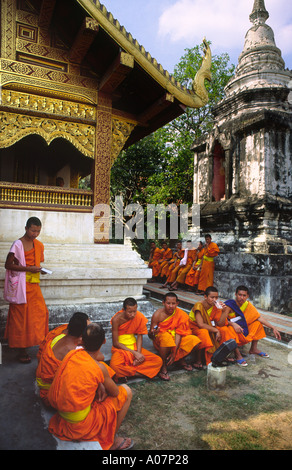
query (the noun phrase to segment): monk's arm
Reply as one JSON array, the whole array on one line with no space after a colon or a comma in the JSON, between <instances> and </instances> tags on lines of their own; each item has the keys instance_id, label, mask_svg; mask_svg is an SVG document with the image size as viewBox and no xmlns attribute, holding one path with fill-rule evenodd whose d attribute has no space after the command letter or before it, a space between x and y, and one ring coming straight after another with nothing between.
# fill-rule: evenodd
<instances>
[{"instance_id":1,"label":"monk's arm","mask_svg":"<svg viewBox=\"0 0 292 470\"><path fill-rule=\"evenodd\" d=\"M276 338L276 339L281 340L281 336L279 331L271 324L261 315L260 316L258 319L259 322L271 329L272 329L273 333Z\"/></svg>"},{"instance_id":2,"label":"monk's arm","mask_svg":"<svg viewBox=\"0 0 292 470\"><path fill-rule=\"evenodd\" d=\"M157 310L153 315L151 319L151 321L149 333L149 337L152 339L154 339L154 334L156 334L159 330L159 325L158 327L159 321L159 311Z\"/></svg>"},{"instance_id":3,"label":"monk's arm","mask_svg":"<svg viewBox=\"0 0 292 470\"><path fill-rule=\"evenodd\" d=\"M138 334L137 337L137 343L136 341L137 346L137 350L140 354L141 353L143 341L143 336L142 334Z\"/></svg>"},{"instance_id":4,"label":"monk's arm","mask_svg":"<svg viewBox=\"0 0 292 470\"><path fill-rule=\"evenodd\" d=\"M181 340L181 335L180 335L176 333L175 336L175 343L176 345L174 349L173 347L167 359L167 365L169 365L173 364L176 354L176 353L180 346Z\"/></svg>"},{"instance_id":5,"label":"monk's arm","mask_svg":"<svg viewBox=\"0 0 292 470\"><path fill-rule=\"evenodd\" d=\"M225 325L226 321L229 311L228 307L223 307L222 312L220 319L217 323L218 326L220 327Z\"/></svg>"},{"instance_id":6,"label":"monk's arm","mask_svg":"<svg viewBox=\"0 0 292 470\"><path fill-rule=\"evenodd\" d=\"M199 328L205 329L211 332L216 333L218 332L217 328L211 325L209 325L206 323L204 323L203 318L200 312L201 311L196 310L195 313L196 321Z\"/></svg>"},{"instance_id":7,"label":"monk's arm","mask_svg":"<svg viewBox=\"0 0 292 470\"><path fill-rule=\"evenodd\" d=\"M5 264L5 269L13 271L28 272L40 272L41 268L40 267L32 266L24 266L20 264L19 263L17 259L15 258L14 253L10 252L7 256Z\"/></svg>"},{"instance_id":8,"label":"monk's arm","mask_svg":"<svg viewBox=\"0 0 292 470\"><path fill-rule=\"evenodd\" d=\"M108 395L113 397L117 397L119 393L119 389L117 385L115 383L110 377L108 371L104 365L100 363L98 365L100 368L103 374L104 378L104 384L105 390Z\"/></svg>"}]
</instances>

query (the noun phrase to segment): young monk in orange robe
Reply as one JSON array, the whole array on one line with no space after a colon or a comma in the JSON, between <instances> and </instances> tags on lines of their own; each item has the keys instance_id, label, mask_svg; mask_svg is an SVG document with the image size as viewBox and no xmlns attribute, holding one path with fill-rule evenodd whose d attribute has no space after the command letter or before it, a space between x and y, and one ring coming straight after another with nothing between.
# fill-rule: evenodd
<instances>
[{"instance_id":1,"label":"young monk in orange robe","mask_svg":"<svg viewBox=\"0 0 292 470\"><path fill-rule=\"evenodd\" d=\"M199 245L196 251L198 253L197 254L193 262L193 264L191 268L188 272L185 279L185 283L188 287L188 290L192 291L194 289L196 292L199 280L202 261L203 256L204 254L204 250L202 242L199 242Z\"/></svg>"},{"instance_id":2,"label":"young monk in orange robe","mask_svg":"<svg viewBox=\"0 0 292 470\"><path fill-rule=\"evenodd\" d=\"M18 358L21 363L29 363L31 360L27 353L26 348L40 344L48 332L48 318L49 314L39 285L41 268L40 263L44 261L44 245L36 239L39 235L41 230L41 221L35 217L31 217L26 224L24 237L22 237L13 244L7 257L5 265L7 280L19 279L15 285L15 297L11 300L12 283L5 283L4 298L10 302L5 333L5 338L8 338L9 348L18 348L19 352Z\"/></svg>"},{"instance_id":3,"label":"young monk in orange robe","mask_svg":"<svg viewBox=\"0 0 292 470\"><path fill-rule=\"evenodd\" d=\"M157 247L154 241L151 244L150 255L148 264L148 268L152 268L152 278L158 277L160 268L160 264L157 262L162 259L163 251L163 250Z\"/></svg>"},{"instance_id":4,"label":"young monk in orange robe","mask_svg":"<svg viewBox=\"0 0 292 470\"><path fill-rule=\"evenodd\" d=\"M45 405L50 406L47 397L48 391L54 378L56 371L66 354L71 350L81 345L82 341L82 334L89 321L87 314L80 312L76 312L70 319L67 329L61 333L53 337L48 341L43 349L36 372L36 380L39 388L40 396Z\"/></svg>"},{"instance_id":5,"label":"young monk in orange robe","mask_svg":"<svg viewBox=\"0 0 292 470\"><path fill-rule=\"evenodd\" d=\"M44 340L40 343L39 348L37 354L37 360L39 363L42 354L47 344L47 343L51 342L54 338L62 334L66 334L68 333L67 328L68 328L68 324L62 324L51 330L46 336Z\"/></svg>"},{"instance_id":6,"label":"young monk in orange robe","mask_svg":"<svg viewBox=\"0 0 292 470\"><path fill-rule=\"evenodd\" d=\"M159 372L162 366L162 359L157 355L147 350L142 347L143 335L148 333L146 325L148 320L142 313L137 310L137 303L135 299L131 298L126 298L123 304L123 309L115 314L111 320L112 328L112 337L113 345L110 366L115 372L118 379L123 377L144 376L151 378L155 377Z\"/></svg>"},{"instance_id":7,"label":"young monk in orange robe","mask_svg":"<svg viewBox=\"0 0 292 470\"><path fill-rule=\"evenodd\" d=\"M162 287L165 288L169 285L171 285L175 280L177 276L177 273L180 268L180 263L184 256L184 249L182 249L182 243L178 241L177 247L177 251L174 255L174 261L170 266L167 273L166 272L167 277L165 282Z\"/></svg>"},{"instance_id":8,"label":"young monk in orange robe","mask_svg":"<svg viewBox=\"0 0 292 470\"><path fill-rule=\"evenodd\" d=\"M133 441L128 438L117 437L116 434L129 408L132 396L131 389L125 384L118 387L110 377L107 369L100 361L104 361L104 355L99 351L105 340L104 331L100 325L91 323L86 329L82 337L84 349L72 350L65 356L58 369L48 394L48 398L52 407L59 411L51 419L48 427L49 431L61 440L98 441L103 450L116 450L120 449L127 450L133 446ZM101 383L104 391L103 395L96 395Z\"/></svg>"},{"instance_id":9,"label":"young monk in orange robe","mask_svg":"<svg viewBox=\"0 0 292 470\"><path fill-rule=\"evenodd\" d=\"M278 330L264 318L252 304L248 301L249 291L247 287L243 286L236 287L235 300L230 300L226 301L227 309L227 317L229 325L233 327L239 338L239 345L243 345L251 341L251 345L249 353L258 355L262 357L269 357L268 354L263 352L258 349L258 341L266 336L263 326L264 325L271 329L276 339L281 340L281 336Z\"/></svg>"},{"instance_id":10,"label":"young monk in orange robe","mask_svg":"<svg viewBox=\"0 0 292 470\"><path fill-rule=\"evenodd\" d=\"M203 294L209 286L213 286L214 274L215 265L214 262L214 258L219 255L219 251L218 245L211 240L211 235L208 234L205 236L206 244L204 248L203 260L200 273L198 285L198 291Z\"/></svg>"},{"instance_id":11,"label":"young monk in orange robe","mask_svg":"<svg viewBox=\"0 0 292 470\"><path fill-rule=\"evenodd\" d=\"M178 308L178 299L176 294L170 292L165 294L163 302L163 308L158 309L152 316L151 325L149 335L153 340L153 343L163 360L163 365L158 376L163 380L170 380L166 367L179 360L182 368L186 370L192 370L192 366L185 361L185 357L191 353L197 346L200 342L199 338L191 334L188 322L188 315L182 310Z\"/></svg>"},{"instance_id":12,"label":"young monk in orange robe","mask_svg":"<svg viewBox=\"0 0 292 470\"><path fill-rule=\"evenodd\" d=\"M228 326L227 315L227 307L222 303L220 303L220 307L216 306L218 299L218 289L210 285L206 290L203 302L197 302L192 308L190 320L191 321L190 325L193 332L206 344L205 353L206 364L210 363L212 355L219 346L224 342L230 339L234 339L239 346L240 342L238 336L232 327ZM237 364L241 366L248 366L237 347L234 351ZM210 338L215 348L208 348Z\"/></svg>"},{"instance_id":13,"label":"young monk in orange robe","mask_svg":"<svg viewBox=\"0 0 292 470\"><path fill-rule=\"evenodd\" d=\"M153 268L153 277L155 272L155 277L157 277L161 276L162 269L167 266L172 257L172 250L166 245L168 244L164 242L163 244L162 242L162 249L161 254L162 252L162 258L156 262Z\"/></svg>"}]
</instances>

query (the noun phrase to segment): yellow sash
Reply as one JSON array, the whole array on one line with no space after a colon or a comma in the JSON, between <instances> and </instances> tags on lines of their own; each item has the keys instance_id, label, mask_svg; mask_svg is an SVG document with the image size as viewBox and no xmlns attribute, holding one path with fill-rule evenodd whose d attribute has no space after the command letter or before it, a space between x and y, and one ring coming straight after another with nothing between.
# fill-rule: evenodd
<instances>
[{"instance_id":1,"label":"yellow sash","mask_svg":"<svg viewBox=\"0 0 292 470\"><path fill-rule=\"evenodd\" d=\"M245 311L247 307L249 302L247 300L240 308L242 311L243 313Z\"/></svg>"},{"instance_id":2,"label":"yellow sash","mask_svg":"<svg viewBox=\"0 0 292 470\"><path fill-rule=\"evenodd\" d=\"M51 342L51 348L53 348L58 341L65 336L67 336L63 333L59 335L54 338L53 339Z\"/></svg>"},{"instance_id":3,"label":"yellow sash","mask_svg":"<svg viewBox=\"0 0 292 470\"><path fill-rule=\"evenodd\" d=\"M76 423L84 420L88 415L91 409L91 405L89 405L86 409L75 412L62 412L58 410L59 415L67 421L71 423Z\"/></svg>"},{"instance_id":4,"label":"yellow sash","mask_svg":"<svg viewBox=\"0 0 292 470\"><path fill-rule=\"evenodd\" d=\"M42 379L37 377L36 380L38 387L42 389L49 390L52 384L44 382ZM54 338L51 343L51 348L62 338L67 335L62 333Z\"/></svg>"},{"instance_id":5,"label":"yellow sash","mask_svg":"<svg viewBox=\"0 0 292 470\"><path fill-rule=\"evenodd\" d=\"M49 390L51 386L51 384L50 383L42 382L44 381L40 378L36 378L36 381L39 388L42 389Z\"/></svg>"},{"instance_id":6,"label":"yellow sash","mask_svg":"<svg viewBox=\"0 0 292 470\"><path fill-rule=\"evenodd\" d=\"M243 313L246 309L248 305L248 301L246 301L240 308ZM229 313L228 316L230 318L236 318L237 314L236 316L235 311L234 313L233 311Z\"/></svg>"},{"instance_id":7,"label":"yellow sash","mask_svg":"<svg viewBox=\"0 0 292 470\"><path fill-rule=\"evenodd\" d=\"M126 346L130 349L132 349L134 350L136 343L136 338L134 334L126 334L122 335L119 335L118 337L118 341L122 344Z\"/></svg>"},{"instance_id":8,"label":"yellow sash","mask_svg":"<svg viewBox=\"0 0 292 470\"><path fill-rule=\"evenodd\" d=\"M31 283L40 283L40 273L38 272L39 273L26 272L26 282Z\"/></svg>"},{"instance_id":9,"label":"yellow sash","mask_svg":"<svg viewBox=\"0 0 292 470\"><path fill-rule=\"evenodd\" d=\"M167 330L169 334L170 333L173 337L174 339L176 335L176 334L175 330L169 330L171 329ZM162 323L168 320L174 316L175 314L175 310L172 315L171 315L161 322Z\"/></svg>"},{"instance_id":10,"label":"yellow sash","mask_svg":"<svg viewBox=\"0 0 292 470\"><path fill-rule=\"evenodd\" d=\"M213 257L209 257L205 255L204 254L203 259L207 261L211 262L215 259Z\"/></svg>"},{"instance_id":11,"label":"yellow sash","mask_svg":"<svg viewBox=\"0 0 292 470\"><path fill-rule=\"evenodd\" d=\"M195 312L192 309L189 315L190 320L196 322ZM208 311L207 309L208 316L210 317L213 307L211 307Z\"/></svg>"},{"instance_id":12,"label":"yellow sash","mask_svg":"<svg viewBox=\"0 0 292 470\"><path fill-rule=\"evenodd\" d=\"M189 315L190 320L196 322L195 313L192 309Z\"/></svg>"}]
</instances>

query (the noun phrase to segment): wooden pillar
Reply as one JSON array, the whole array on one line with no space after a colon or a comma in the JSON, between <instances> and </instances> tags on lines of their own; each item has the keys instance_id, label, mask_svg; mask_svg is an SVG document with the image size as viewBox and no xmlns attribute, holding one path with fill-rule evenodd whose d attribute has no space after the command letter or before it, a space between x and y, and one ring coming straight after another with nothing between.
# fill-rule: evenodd
<instances>
[{"instance_id":1,"label":"wooden pillar","mask_svg":"<svg viewBox=\"0 0 292 470\"><path fill-rule=\"evenodd\" d=\"M98 98L97 115L96 140L94 175L93 199L94 207L94 243L109 243L109 218L110 214L109 210L110 198L110 183L111 163L112 141L112 103L111 96L105 94L99 93Z\"/></svg>"}]
</instances>

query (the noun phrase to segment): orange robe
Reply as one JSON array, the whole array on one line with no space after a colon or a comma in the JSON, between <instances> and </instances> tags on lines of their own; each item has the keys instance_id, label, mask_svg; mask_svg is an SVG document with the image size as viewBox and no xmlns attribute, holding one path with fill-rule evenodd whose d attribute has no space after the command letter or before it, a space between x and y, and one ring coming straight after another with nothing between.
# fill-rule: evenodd
<instances>
[{"instance_id":1,"label":"orange robe","mask_svg":"<svg viewBox=\"0 0 292 470\"><path fill-rule=\"evenodd\" d=\"M167 277L167 283L171 283L170 284L174 282L176 278L179 267L180 268L179 264L180 265L181 258L183 258L184 254L184 250L180 250L177 255L178 255L178 259L176 259L169 269Z\"/></svg>"},{"instance_id":2,"label":"orange robe","mask_svg":"<svg viewBox=\"0 0 292 470\"><path fill-rule=\"evenodd\" d=\"M214 348L205 349L205 353L206 363L208 364L211 360L212 355L215 351L222 343L231 339L234 339L239 346L240 342L239 338L232 326L228 326L227 318L224 326L218 326L217 323L220 319L222 312L223 311L215 306L212 307L206 311L202 303L198 302L192 307L192 312L199 311L201 313L204 323L215 326L220 332L221 338L219 342L215 338L215 333L210 332L202 327L202 329L198 328L196 321L194 321L194 316L192 316L190 326L192 330L197 336L203 340L203 334L206 341L209 336L213 344Z\"/></svg>"},{"instance_id":3,"label":"orange robe","mask_svg":"<svg viewBox=\"0 0 292 470\"><path fill-rule=\"evenodd\" d=\"M56 337L58 336L66 330L68 326L68 324L62 324L55 328L50 331L49 332L46 336L44 340L40 343L37 355L37 359L39 363L39 361L43 351L47 343L51 341Z\"/></svg>"},{"instance_id":4,"label":"orange robe","mask_svg":"<svg viewBox=\"0 0 292 470\"><path fill-rule=\"evenodd\" d=\"M185 281L185 285L186 284L193 287L198 284L200 275L200 268L202 263L203 253L203 248L198 254L198 258L194 267L191 268L187 274Z\"/></svg>"},{"instance_id":5,"label":"orange robe","mask_svg":"<svg viewBox=\"0 0 292 470\"><path fill-rule=\"evenodd\" d=\"M257 321L261 314L258 311L250 302L246 301L240 308L244 314L245 318L248 328L248 335L244 336L242 333L238 334L239 341L238 343L240 346L245 344L254 340L258 340L263 339L266 335L264 328L261 322ZM233 311L228 316L230 321L231 319L237 316Z\"/></svg>"},{"instance_id":6,"label":"orange robe","mask_svg":"<svg viewBox=\"0 0 292 470\"><path fill-rule=\"evenodd\" d=\"M48 321L49 313L44 300L39 284L39 276L28 272L26 274L26 303L22 304L9 304L9 308L4 338L8 338L9 348L25 348L38 345L42 342L48 332ZM35 239L33 249L25 253L26 266L40 266L40 263L44 261L44 247L42 243Z\"/></svg>"},{"instance_id":7,"label":"orange robe","mask_svg":"<svg viewBox=\"0 0 292 470\"><path fill-rule=\"evenodd\" d=\"M112 397L108 396L102 403L95 400L96 391L100 383L104 383L104 377L102 372L96 361L83 349L71 350L67 355L66 355L58 369L48 394L48 398L52 407L59 411L50 419L48 430L61 440L98 441L104 450L108 450L113 444L116 430L117 418L117 413L123 406L127 399L127 393L125 387L119 386L119 393L117 397Z\"/></svg>"},{"instance_id":8,"label":"orange robe","mask_svg":"<svg viewBox=\"0 0 292 470\"><path fill-rule=\"evenodd\" d=\"M211 358L214 353L220 344L216 339L214 333L208 331L207 329L198 327L195 316L195 311L199 311L201 314L204 322L210 326L211 326L211 322L210 317L208 313L201 302L197 302L193 307L190 313L189 318L189 325L192 332L195 335L201 340L201 344L199 346L200 349L205 349L205 354L206 366L211 362Z\"/></svg>"},{"instance_id":9,"label":"orange robe","mask_svg":"<svg viewBox=\"0 0 292 470\"><path fill-rule=\"evenodd\" d=\"M66 335L62 332L58 335L54 336L51 340L47 342L43 350L36 372L36 379L39 389L40 397L46 406L50 406L47 396L50 388L55 376L57 370L61 363L61 360L57 359L54 354L53 348L58 341ZM104 364L107 368L111 377L114 375L114 371L113 371L105 364ZM59 327L54 330L61 330L61 327ZM64 330L64 325L62 325Z\"/></svg>"},{"instance_id":10,"label":"orange robe","mask_svg":"<svg viewBox=\"0 0 292 470\"><path fill-rule=\"evenodd\" d=\"M215 264L214 263L214 257L218 256L220 250L215 242L211 242L208 247L204 248L203 260L199 279L198 286L198 290L205 291L208 287L213 285Z\"/></svg>"},{"instance_id":11,"label":"orange robe","mask_svg":"<svg viewBox=\"0 0 292 470\"><path fill-rule=\"evenodd\" d=\"M176 347L175 340L175 334L181 335L181 341L179 347L176 352L175 361L177 361L188 355L192 351L194 347L200 343L200 339L192 334L192 332L189 327L188 316L184 311L179 308L176 308L173 314L158 324L160 330L155 337L153 343L156 348L159 349L159 347L167 347L174 348Z\"/></svg>"},{"instance_id":12,"label":"orange robe","mask_svg":"<svg viewBox=\"0 0 292 470\"><path fill-rule=\"evenodd\" d=\"M36 379L39 389L40 397L46 406L51 406L47 398L48 392L53 381L56 372L58 368L61 363L55 356L52 349L58 340L65 336L63 332L50 340L46 344L43 350L36 372Z\"/></svg>"},{"instance_id":13,"label":"orange robe","mask_svg":"<svg viewBox=\"0 0 292 470\"><path fill-rule=\"evenodd\" d=\"M162 276L162 272L164 268L168 268L168 262L171 260L172 256L172 250L169 248L167 248L163 253L162 258L162 262L160 263L159 274L161 276Z\"/></svg>"},{"instance_id":14,"label":"orange robe","mask_svg":"<svg viewBox=\"0 0 292 470\"><path fill-rule=\"evenodd\" d=\"M162 366L162 359L157 355L141 347L141 353L145 356L145 361L141 364L133 366L134 358L132 352L113 347L112 348L112 356L110 362L110 366L115 372L118 378L134 376L137 372L150 378L155 377L159 372ZM146 317L141 312L137 311L135 317L119 326L118 332L119 336L119 341L131 349L137 351L136 337L132 335L141 334L143 335L148 333L146 325L148 321Z\"/></svg>"},{"instance_id":15,"label":"orange robe","mask_svg":"<svg viewBox=\"0 0 292 470\"><path fill-rule=\"evenodd\" d=\"M185 282L186 277L192 266L194 259L194 258L196 255L196 250L189 250L188 253L186 265L180 268L177 276L176 281L181 284L184 284Z\"/></svg>"},{"instance_id":16,"label":"orange robe","mask_svg":"<svg viewBox=\"0 0 292 470\"><path fill-rule=\"evenodd\" d=\"M163 250L156 247L154 250L153 254L152 261L149 262L148 267L151 268L152 268L152 277L156 277L159 275L160 265L157 261L162 259L163 251Z\"/></svg>"}]
</instances>

